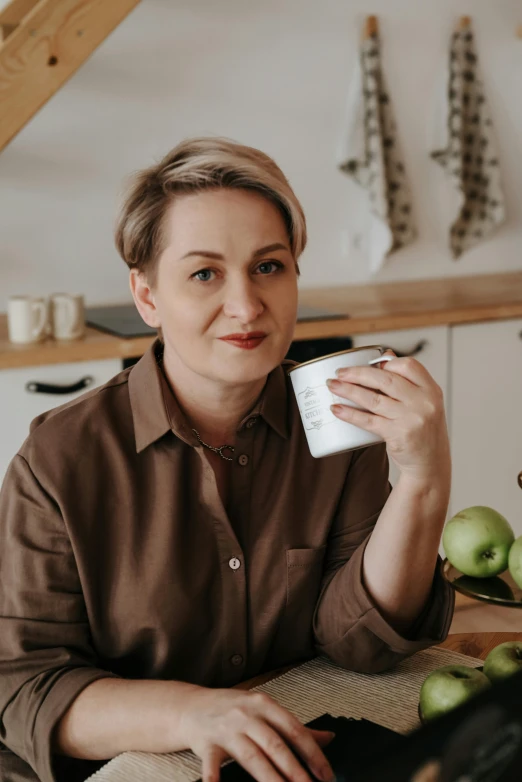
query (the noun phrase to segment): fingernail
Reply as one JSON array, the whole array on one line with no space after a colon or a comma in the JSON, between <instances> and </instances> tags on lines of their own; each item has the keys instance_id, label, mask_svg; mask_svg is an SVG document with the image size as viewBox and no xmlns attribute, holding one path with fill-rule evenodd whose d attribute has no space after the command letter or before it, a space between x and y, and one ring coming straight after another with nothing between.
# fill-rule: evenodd
<instances>
[{"instance_id":1,"label":"fingernail","mask_svg":"<svg viewBox=\"0 0 522 782\"><path fill-rule=\"evenodd\" d=\"M332 387L336 387L340 385L339 381L335 379L329 379L331 378L327 379L326 383L329 388Z\"/></svg>"},{"instance_id":2,"label":"fingernail","mask_svg":"<svg viewBox=\"0 0 522 782\"><path fill-rule=\"evenodd\" d=\"M341 412L344 406L340 404L336 404L329 406L333 414Z\"/></svg>"},{"instance_id":3,"label":"fingernail","mask_svg":"<svg viewBox=\"0 0 522 782\"><path fill-rule=\"evenodd\" d=\"M324 781L325 782L333 782L334 779L335 781L335 775L332 770L330 766L325 766L322 770L321 777Z\"/></svg>"},{"instance_id":4,"label":"fingernail","mask_svg":"<svg viewBox=\"0 0 522 782\"><path fill-rule=\"evenodd\" d=\"M335 372L335 373L338 377L339 375L347 373L349 371L349 367L340 367L342 368L338 368Z\"/></svg>"}]
</instances>

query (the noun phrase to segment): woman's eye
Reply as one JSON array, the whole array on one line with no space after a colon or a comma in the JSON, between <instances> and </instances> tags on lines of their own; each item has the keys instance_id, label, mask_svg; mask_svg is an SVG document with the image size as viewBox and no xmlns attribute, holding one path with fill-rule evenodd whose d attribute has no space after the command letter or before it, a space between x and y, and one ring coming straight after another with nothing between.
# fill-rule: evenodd
<instances>
[{"instance_id":1,"label":"woman's eye","mask_svg":"<svg viewBox=\"0 0 522 782\"><path fill-rule=\"evenodd\" d=\"M199 271L192 275L193 278L203 282L206 282L211 280L213 273L210 269L204 269Z\"/></svg>"},{"instance_id":2,"label":"woman's eye","mask_svg":"<svg viewBox=\"0 0 522 782\"><path fill-rule=\"evenodd\" d=\"M283 264L273 261L268 261L260 264L256 269L263 275L268 275L281 268L282 268Z\"/></svg>"}]
</instances>

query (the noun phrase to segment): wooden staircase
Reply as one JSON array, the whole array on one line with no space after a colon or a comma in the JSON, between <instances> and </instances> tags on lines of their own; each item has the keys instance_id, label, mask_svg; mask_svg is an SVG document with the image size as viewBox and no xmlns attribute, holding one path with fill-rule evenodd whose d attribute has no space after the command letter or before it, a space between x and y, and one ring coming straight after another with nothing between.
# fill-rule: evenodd
<instances>
[{"instance_id":1,"label":"wooden staircase","mask_svg":"<svg viewBox=\"0 0 522 782\"><path fill-rule=\"evenodd\" d=\"M141 0L12 0L0 13L0 152L9 142L76 71L119 24L138 4Z\"/></svg>"}]
</instances>

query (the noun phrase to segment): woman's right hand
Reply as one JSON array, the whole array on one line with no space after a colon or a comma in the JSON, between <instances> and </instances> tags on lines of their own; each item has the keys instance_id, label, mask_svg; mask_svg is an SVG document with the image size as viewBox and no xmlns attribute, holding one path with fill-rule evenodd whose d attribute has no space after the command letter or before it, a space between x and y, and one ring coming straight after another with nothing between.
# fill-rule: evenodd
<instances>
[{"instance_id":1,"label":"woman's right hand","mask_svg":"<svg viewBox=\"0 0 522 782\"><path fill-rule=\"evenodd\" d=\"M301 724L298 719L265 693L240 690L197 688L187 696L177 727L178 738L202 760L202 782L219 782L221 762L232 756L257 782L282 782L287 779L293 782L310 782L311 778L305 768L305 764L318 779L328 782L334 778L333 770L319 747L328 745L335 734L308 728ZM298 757L302 758L303 764L299 762Z\"/></svg>"}]
</instances>

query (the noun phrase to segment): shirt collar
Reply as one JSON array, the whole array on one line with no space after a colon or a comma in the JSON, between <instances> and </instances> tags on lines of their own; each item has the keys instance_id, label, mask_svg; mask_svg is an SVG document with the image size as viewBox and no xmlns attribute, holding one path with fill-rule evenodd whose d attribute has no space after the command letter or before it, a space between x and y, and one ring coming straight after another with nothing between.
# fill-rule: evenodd
<instances>
[{"instance_id":1,"label":"shirt collar","mask_svg":"<svg viewBox=\"0 0 522 782\"><path fill-rule=\"evenodd\" d=\"M160 340L155 340L137 364L132 367L129 376L129 393L135 433L136 450L138 454L171 430L178 437L191 445L198 444L187 423L173 395L161 369L158 364L158 356L161 355L162 347Z\"/></svg>"},{"instance_id":2,"label":"shirt collar","mask_svg":"<svg viewBox=\"0 0 522 782\"><path fill-rule=\"evenodd\" d=\"M129 374L129 393L135 433L136 451L139 453L170 431L189 445L196 446L198 442L189 426L158 362L157 358L162 349L160 341L156 339L137 364L133 366ZM292 366L292 362L284 362L270 373L262 393L256 405L242 421L240 428L253 416L260 415L282 438L289 439L288 413L287 408L288 396L286 372Z\"/></svg>"},{"instance_id":3,"label":"shirt collar","mask_svg":"<svg viewBox=\"0 0 522 782\"><path fill-rule=\"evenodd\" d=\"M263 391L255 407L245 418L242 425L250 418L259 414L283 439L289 439L288 389L287 384L287 371L294 363L285 361L269 374Z\"/></svg>"}]
</instances>

